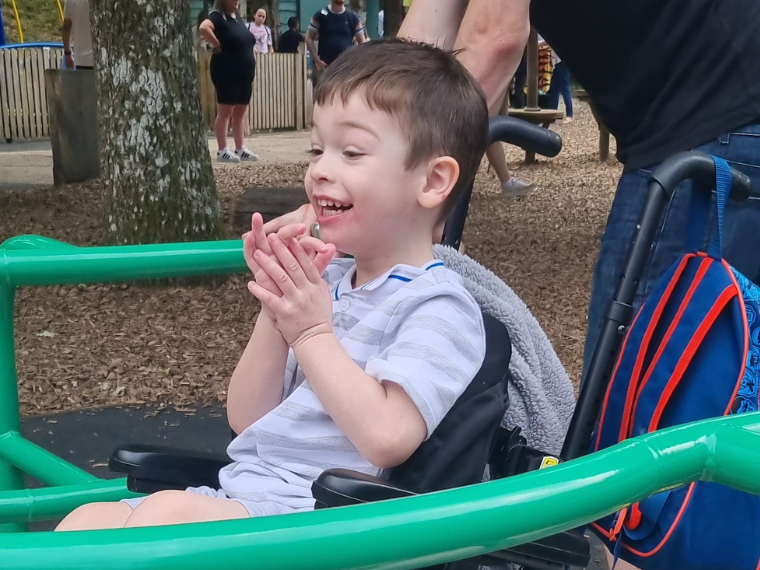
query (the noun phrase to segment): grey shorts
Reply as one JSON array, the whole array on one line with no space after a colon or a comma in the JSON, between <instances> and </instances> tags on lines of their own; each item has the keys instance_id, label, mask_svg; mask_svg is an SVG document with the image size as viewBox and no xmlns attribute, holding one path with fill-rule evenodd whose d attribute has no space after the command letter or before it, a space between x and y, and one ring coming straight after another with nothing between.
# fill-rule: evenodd
<instances>
[{"instance_id":1,"label":"grey shorts","mask_svg":"<svg viewBox=\"0 0 760 570\"><path fill-rule=\"evenodd\" d=\"M302 509L295 509L274 501L251 501L240 498L235 498L228 496L224 490L204 486L200 487L192 487L185 490L188 492L240 503L248 512L251 517L258 517L285 514L290 514L304 510ZM127 504L134 510L146 497L135 497L137 498L123 499L120 502Z\"/></svg>"}]
</instances>

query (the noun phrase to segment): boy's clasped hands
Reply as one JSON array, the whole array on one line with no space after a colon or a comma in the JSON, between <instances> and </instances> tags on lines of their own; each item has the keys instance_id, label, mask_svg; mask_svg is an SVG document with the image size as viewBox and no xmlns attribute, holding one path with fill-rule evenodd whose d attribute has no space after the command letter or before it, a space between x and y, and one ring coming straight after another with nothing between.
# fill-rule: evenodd
<instances>
[{"instance_id":1,"label":"boy's clasped hands","mask_svg":"<svg viewBox=\"0 0 760 570\"><path fill-rule=\"evenodd\" d=\"M325 243L318 238L306 235L306 225L299 223L289 224L266 236L261 214L253 213L251 230L243 235L244 258L255 279L248 284L249 291L262 303L262 316L271 320L289 346L295 348L314 336L332 332L332 302L327 283L321 277L335 253L335 245Z\"/></svg>"}]
</instances>

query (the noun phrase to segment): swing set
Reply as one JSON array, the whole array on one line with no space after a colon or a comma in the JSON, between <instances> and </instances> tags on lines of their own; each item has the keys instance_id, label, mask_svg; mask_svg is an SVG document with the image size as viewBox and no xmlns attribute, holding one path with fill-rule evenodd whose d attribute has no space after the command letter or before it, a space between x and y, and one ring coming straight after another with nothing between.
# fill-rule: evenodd
<instances>
[{"instance_id":1,"label":"swing set","mask_svg":"<svg viewBox=\"0 0 760 570\"><path fill-rule=\"evenodd\" d=\"M25 43L19 11L17 7L16 0L10 0L13 10L13 12L19 37L19 43L23 44ZM2 8L0 6L0 47L6 47L6 38L3 20ZM55 0L57 6L61 21L62 22L64 18L63 9L61 2L61 0Z\"/></svg>"}]
</instances>

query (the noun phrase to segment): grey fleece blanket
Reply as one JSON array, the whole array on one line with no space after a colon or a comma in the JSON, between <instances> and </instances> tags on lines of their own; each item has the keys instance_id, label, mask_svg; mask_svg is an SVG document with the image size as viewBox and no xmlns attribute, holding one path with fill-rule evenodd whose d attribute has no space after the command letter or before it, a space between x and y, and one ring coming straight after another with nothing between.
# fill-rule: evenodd
<instances>
[{"instance_id":1,"label":"grey fleece blanket","mask_svg":"<svg viewBox=\"0 0 760 570\"><path fill-rule=\"evenodd\" d=\"M520 426L530 446L556 454L560 451L575 404L575 398L572 384L548 338L525 304L501 279L481 265L451 248L438 245L434 248L435 256L444 261L447 267L462 276L465 287L484 311L501 321L508 330L513 348L510 369L512 377L509 387L510 405L503 422L504 427Z\"/></svg>"}]
</instances>

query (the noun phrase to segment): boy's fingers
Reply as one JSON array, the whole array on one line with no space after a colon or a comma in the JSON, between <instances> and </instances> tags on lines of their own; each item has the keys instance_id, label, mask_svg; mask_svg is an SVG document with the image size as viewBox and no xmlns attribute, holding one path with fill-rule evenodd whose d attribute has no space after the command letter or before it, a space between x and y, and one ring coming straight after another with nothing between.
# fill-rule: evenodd
<instances>
[{"instance_id":1,"label":"boy's fingers","mask_svg":"<svg viewBox=\"0 0 760 570\"><path fill-rule=\"evenodd\" d=\"M313 263L321 277L324 272L336 253L336 247L332 244L326 244L327 250L323 252L318 253L314 259Z\"/></svg>"},{"instance_id":2,"label":"boy's fingers","mask_svg":"<svg viewBox=\"0 0 760 570\"><path fill-rule=\"evenodd\" d=\"M306 226L302 224L298 223L299 224L289 224L279 229L276 233L277 235L286 245L294 238L305 233L306 231Z\"/></svg>"},{"instance_id":3,"label":"boy's fingers","mask_svg":"<svg viewBox=\"0 0 760 570\"><path fill-rule=\"evenodd\" d=\"M311 282L314 283L318 282L321 278L321 274L317 269L306 251L298 240L293 240L289 246L290 251L300 265L306 278Z\"/></svg>"},{"instance_id":4,"label":"boy's fingers","mask_svg":"<svg viewBox=\"0 0 760 570\"><path fill-rule=\"evenodd\" d=\"M309 236L301 236L298 240L303 248L307 253L312 260L318 253L322 252L327 251L327 245L321 240L315 237Z\"/></svg>"},{"instance_id":5,"label":"boy's fingers","mask_svg":"<svg viewBox=\"0 0 760 570\"><path fill-rule=\"evenodd\" d=\"M279 262L281 267L287 274L295 287L302 287L308 282L300 262L293 255L283 242L274 234L270 234L268 238L275 256Z\"/></svg>"},{"instance_id":6,"label":"boy's fingers","mask_svg":"<svg viewBox=\"0 0 760 570\"><path fill-rule=\"evenodd\" d=\"M252 225L251 233L254 239L255 247L262 250L266 253L271 255L272 253L271 248L266 238L266 234L264 228L263 219L260 213L256 212L252 215L251 227Z\"/></svg>"},{"instance_id":7,"label":"boy's fingers","mask_svg":"<svg viewBox=\"0 0 760 570\"><path fill-rule=\"evenodd\" d=\"M248 282L248 289L260 302L271 310L276 314L282 307L282 299L259 285L253 281Z\"/></svg>"},{"instance_id":8,"label":"boy's fingers","mask_svg":"<svg viewBox=\"0 0 760 570\"><path fill-rule=\"evenodd\" d=\"M275 255L278 259L278 262L274 261L271 257L263 253L260 249L255 252L255 259L261 267L263 272L269 277L284 295L292 294L296 290L296 286L290 274L284 269L287 265L281 261L277 255L277 251L285 247L278 239L275 245ZM291 259L297 264L291 255Z\"/></svg>"}]
</instances>

